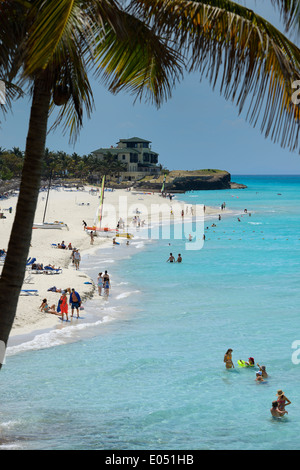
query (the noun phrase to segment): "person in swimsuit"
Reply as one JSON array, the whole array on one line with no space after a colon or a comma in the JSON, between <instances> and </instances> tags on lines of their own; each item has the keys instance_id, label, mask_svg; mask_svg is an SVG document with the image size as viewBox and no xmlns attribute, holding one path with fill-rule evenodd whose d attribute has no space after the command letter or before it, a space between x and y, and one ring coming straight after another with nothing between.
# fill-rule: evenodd
<instances>
[{"instance_id":1,"label":"person in swimsuit","mask_svg":"<svg viewBox=\"0 0 300 470\"><path fill-rule=\"evenodd\" d=\"M73 313L75 308L77 311L77 318L79 318L79 311L81 304L81 299L79 293L73 288L72 288L69 300L69 302L71 306L71 315L73 318Z\"/></svg>"},{"instance_id":2,"label":"person in swimsuit","mask_svg":"<svg viewBox=\"0 0 300 470\"><path fill-rule=\"evenodd\" d=\"M257 362L257 365L262 373L262 377L264 378L268 378L268 375L266 371L266 367L264 366L260 366Z\"/></svg>"},{"instance_id":3,"label":"person in swimsuit","mask_svg":"<svg viewBox=\"0 0 300 470\"><path fill-rule=\"evenodd\" d=\"M285 411L285 406L290 405L291 403L291 401L285 396L283 391L282 390L278 390L277 393L277 397L278 409L281 411Z\"/></svg>"},{"instance_id":4,"label":"person in swimsuit","mask_svg":"<svg viewBox=\"0 0 300 470\"><path fill-rule=\"evenodd\" d=\"M101 297L102 286L103 288L103 282L102 273L103 272L99 273L97 280L98 288L98 292Z\"/></svg>"},{"instance_id":5,"label":"person in swimsuit","mask_svg":"<svg viewBox=\"0 0 300 470\"><path fill-rule=\"evenodd\" d=\"M272 404L272 408L270 409L271 415L275 418L280 418L284 416L286 414L288 414L288 412L284 410L283 411L278 408L278 401L273 401Z\"/></svg>"},{"instance_id":6,"label":"person in swimsuit","mask_svg":"<svg viewBox=\"0 0 300 470\"><path fill-rule=\"evenodd\" d=\"M182 261L182 259L181 254L178 254L178 257L176 262L179 263L183 262Z\"/></svg>"},{"instance_id":7,"label":"person in swimsuit","mask_svg":"<svg viewBox=\"0 0 300 470\"><path fill-rule=\"evenodd\" d=\"M109 295L110 283L110 279L108 274L106 270L105 273L103 277L103 286L105 294L108 298Z\"/></svg>"},{"instance_id":8,"label":"person in swimsuit","mask_svg":"<svg viewBox=\"0 0 300 470\"><path fill-rule=\"evenodd\" d=\"M256 372L256 379L254 379L258 382L264 382L264 379L262 377L262 373L263 372L260 371Z\"/></svg>"},{"instance_id":9,"label":"person in swimsuit","mask_svg":"<svg viewBox=\"0 0 300 470\"><path fill-rule=\"evenodd\" d=\"M175 262L175 259L173 255L172 254L171 252L170 255L170 256L167 261L168 262L172 263Z\"/></svg>"},{"instance_id":10,"label":"person in swimsuit","mask_svg":"<svg viewBox=\"0 0 300 470\"><path fill-rule=\"evenodd\" d=\"M93 245L94 241L94 236L93 231L90 231L90 244Z\"/></svg>"},{"instance_id":11,"label":"person in swimsuit","mask_svg":"<svg viewBox=\"0 0 300 470\"><path fill-rule=\"evenodd\" d=\"M226 367L226 369L230 369L235 367L234 366L232 359L232 354L233 350L232 349L228 349L224 356L224 360Z\"/></svg>"},{"instance_id":12,"label":"person in swimsuit","mask_svg":"<svg viewBox=\"0 0 300 470\"><path fill-rule=\"evenodd\" d=\"M58 314L57 312L54 303L50 308L48 304L47 305L47 300L45 297L45 300L44 298L40 307L40 310L46 312L44 313Z\"/></svg>"}]
</instances>

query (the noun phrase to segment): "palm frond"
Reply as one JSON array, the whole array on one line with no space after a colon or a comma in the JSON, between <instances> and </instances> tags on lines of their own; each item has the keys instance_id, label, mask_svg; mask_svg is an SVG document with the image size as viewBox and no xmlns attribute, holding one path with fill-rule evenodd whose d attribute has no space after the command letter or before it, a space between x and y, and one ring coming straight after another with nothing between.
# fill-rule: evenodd
<instances>
[{"instance_id":1,"label":"palm frond","mask_svg":"<svg viewBox=\"0 0 300 470\"><path fill-rule=\"evenodd\" d=\"M152 26L158 34L172 39L180 50L184 50L187 61L187 71L199 71L201 79L204 75L215 88L218 82L223 97L236 103L241 113L246 103L248 108L247 118L255 127L261 117L261 131L275 142L280 142L282 147L288 147L292 150L299 149L299 131L300 115L299 108L292 103L292 82L300 79L300 50L278 30L267 21L249 9L228 0L187 1L177 0L152 0L150 9L147 0L134 0L129 10L143 19L150 18Z\"/></svg>"},{"instance_id":2,"label":"palm frond","mask_svg":"<svg viewBox=\"0 0 300 470\"><path fill-rule=\"evenodd\" d=\"M55 59L60 60L62 52L52 58L49 74L52 69L52 77L53 89L58 85L61 85L69 90L70 97L66 103L62 106L49 131L56 129L59 125L63 123L63 132L69 131L70 139L71 143L75 141L83 122L83 115L84 109L88 118L90 117L94 106L93 94L88 77L87 65L84 60L84 56L76 53L76 48L72 52L72 60L70 57L65 59L64 62L56 62ZM50 110L52 115L57 109L52 99ZM62 65L58 68L59 63Z\"/></svg>"},{"instance_id":3,"label":"palm frond","mask_svg":"<svg viewBox=\"0 0 300 470\"><path fill-rule=\"evenodd\" d=\"M119 37L126 36L127 32L123 24L123 13L115 0L61 0L57 3L52 0L37 0L33 3L30 13L32 23L29 31L27 47L28 58L25 69L26 74L30 75L40 69L45 69L54 54L56 53L62 38L69 35L70 39L75 35L80 36L82 40L86 43L87 47L91 48L95 41L94 35L96 30L97 37L100 31L104 32L107 24L114 30Z\"/></svg>"},{"instance_id":4,"label":"palm frond","mask_svg":"<svg viewBox=\"0 0 300 470\"><path fill-rule=\"evenodd\" d=\"M279 10L287 31L291 31L296 28L298 35L300 32L300 4L298 0L271 0L271 2L274 6L278 7Z\"/></svg>"},{"instance_id":5,"label":"palm frond","mask_svg":"<svg viewBox=\"0 0 300 470\"><path fill-rule=\"evenodd\" d=\"M80 19L75 16L79 13L76 7L76 0L61 0L58 2L44 1L40 0L34 2L31 11L30 9L31 25L29 30L27 46L27 58L25 66L25 74L30 76L39 70L46 68L53 55L57 50L59 43L63 36L67 32L70 27L74 27Z\"/></svg>"},{"instance_id":6,"label":"palm frond","mask_svg":"<svg viewBox=\"0 0 300 470\"><path fill-rule=\"evenodd\" d=\"M95 51L94 60L97 67L97 73L111 92L116 93L122 90L129 91L138 98L154 103L158 106L170 97L173 88L177 81L182 77L183 61L180 53L169 47L166 41L158 35L144 23L137 18L124 12L123 17L123 25L127 31L127 37L119 37L112 28L107 28L105 36L99 39L97 47Z\"/></svg>"}]
</instances>

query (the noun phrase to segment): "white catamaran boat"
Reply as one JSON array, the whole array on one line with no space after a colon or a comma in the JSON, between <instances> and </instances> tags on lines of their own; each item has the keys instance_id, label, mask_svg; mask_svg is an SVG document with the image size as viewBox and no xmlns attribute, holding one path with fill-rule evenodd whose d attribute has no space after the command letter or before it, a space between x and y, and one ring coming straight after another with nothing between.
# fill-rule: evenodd
<instances>
[{"instance_id":1,"label":"white catamaran boat","mask_svg":"<svg viewBox=\"0 0 300 470\"><path fill-rule=\"evenodd\" d=\"M59 221L51 222L45 222L45 218L48 202L49 195L51 184L51 174L50 176L49 183L46 201L43 218L43 222L41 223L34 223L33 225L33 229L60 229L67 228L67 230L69 230L68 225L63 222Z\"/></svg>"},{"instance_id":2,"label":"white catamaran boat","mask_svg":"<svg viewBox=\"0 0 300 470\"><path fill-rule=\"evenodd\" d=\"M68 228L67 224L63 223L65 222L60 222L56 221L58 222L49 223L45 222L41 223L34 223L33 225L33 229L57 229Z\"/></svg>"}]
</instances>

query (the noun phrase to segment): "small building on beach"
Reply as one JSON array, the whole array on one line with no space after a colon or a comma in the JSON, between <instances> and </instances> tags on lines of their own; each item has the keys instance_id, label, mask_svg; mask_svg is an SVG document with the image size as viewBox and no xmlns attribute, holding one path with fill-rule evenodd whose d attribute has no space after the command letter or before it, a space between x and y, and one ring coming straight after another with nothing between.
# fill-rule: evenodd
<instances>
[{"instance_id":1,"label":"small building on beach","mask_svg":"<svg viewBox=\"0 0 300 470\"><path fill-rule=\"evenodd\" d=\"M150 175L152 176L159 175L161 170L158 164L158 153L154 152L151 147L151 141L145 140L138 137L134 137L127 139L120 139L115 148L112 146L109 148L101 148L91 152L101 160L103 160L105 156L110 154L115 157L115 159L121 162L127 166L127 171L121 173L121 178L124 180L138 180Z\"/></svg>"}]
</instances>

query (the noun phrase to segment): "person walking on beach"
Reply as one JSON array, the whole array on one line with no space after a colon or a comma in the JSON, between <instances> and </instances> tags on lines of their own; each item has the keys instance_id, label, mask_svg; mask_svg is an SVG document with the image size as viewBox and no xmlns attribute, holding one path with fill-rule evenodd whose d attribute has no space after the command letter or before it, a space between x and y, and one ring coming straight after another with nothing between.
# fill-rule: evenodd
<instances>
[{"instance_id":1,"label":"person walking on beach","mask_svg":"<svg viewBox=\"0 0 300 470\"><path fill-rule=\"evenodd\" d=\"M87 224L83 219L83 229L85 230L87 226Z\"/></svg>"},{"instance_id":2,"label":"person walking on beach","mask_svg":"<svg viewBox=\"0 0 300 470\"><path fill-rule=\"evenodd\" d=\"M228 349L224 356L224 362L227 370L228 369L234 368L234 365L232 359L232 354L233 350L232 349Z\"/></svg>"},{"instance_id":3,"label":"person walking on beach","mask_svg":"<svg viewBox=\"0 0 300 470\"><path fill-rule=\"evenodd\" d=\"M94 235L92 230L90 233L90 244L93 245L94 241Z\"/></svg>"},{"instance_id":4,"label":"person walking on beach","mask_svg":"<svg viewBox=\"0 0 300 470\"><path fill-rule=\"evenodd\" d=\"M106 270L103 277L103 286L105 294L108 298L109 294L109 290L111 286L110 283L110 279L108 274Z\"/></svg>"},{"instance_id":5,"label":"person walking on beach","mask_svg":"<svg viewBox=\"0 0 300 470\"><path fill-rule=\"evenodd\" d=\"M170 255L170 256L166 262L170 262L171 263L175 262L175 258L174 257L171 252Z\"/></svg>"},{"instance_id":6,"label":"person walking on beach","mask_svg":"<svg viewBox=\"0 0 300 470\"><path fill-rule=\"evenodd\" d=\"M278 403L277 401L273 401L272 404L272 408L270 409L271 415L275 418L280 418L284 416L286 414L288 414L288 412L284 410L280 410L278 407Z\"/></svg>"},{"instance_id":7,"label":"person walking on beach","mask_svg":"<svg viewBox=\"0 0 300 470\"><path fill-rule=\"evenodd\" d=\"M81 304L81 299L79 293L73 288L72 287L69 301L69 302L71 306L71 317L73 317L74 308L75 309L77 310L77 318L79 318L79 311Z\"/></svg>"},{"instance_id":8,"label":"person walking on beach","mask_svg":"<svg viewBox=\"0 0 300 470\"><path fill-rule=\"evenodd\" d=\"M103 286L103 281L102 272L98 274L97 282L98 288L98 293L100 297L101 295L101 294Z\"/></svg>"},{"instance_id":9,"label":"person walking on beach","mask_svg":"<svg viewBox=\"0 0 300 470\"><path fill-rule=\"evenodd\" d=\"M74 262L76 270L80 269L79 268L79 266L81 259L81 257L79 252L77 248L74 252Z\"/></svg>"},{"instance_id":10,"label":"person walking on beach","mask_svg":"<svg viewBox=\"0 0 300 470\"><path fill-rule=\"evenodd\" d=\"M68 305L66 293L67 292L63 291L61 297L60 296L60 301L59 305L62 318L62 322L64 319L64 313L66 316L66 321L69 321L68 316Z\"/></svg>"}]
</instances>

